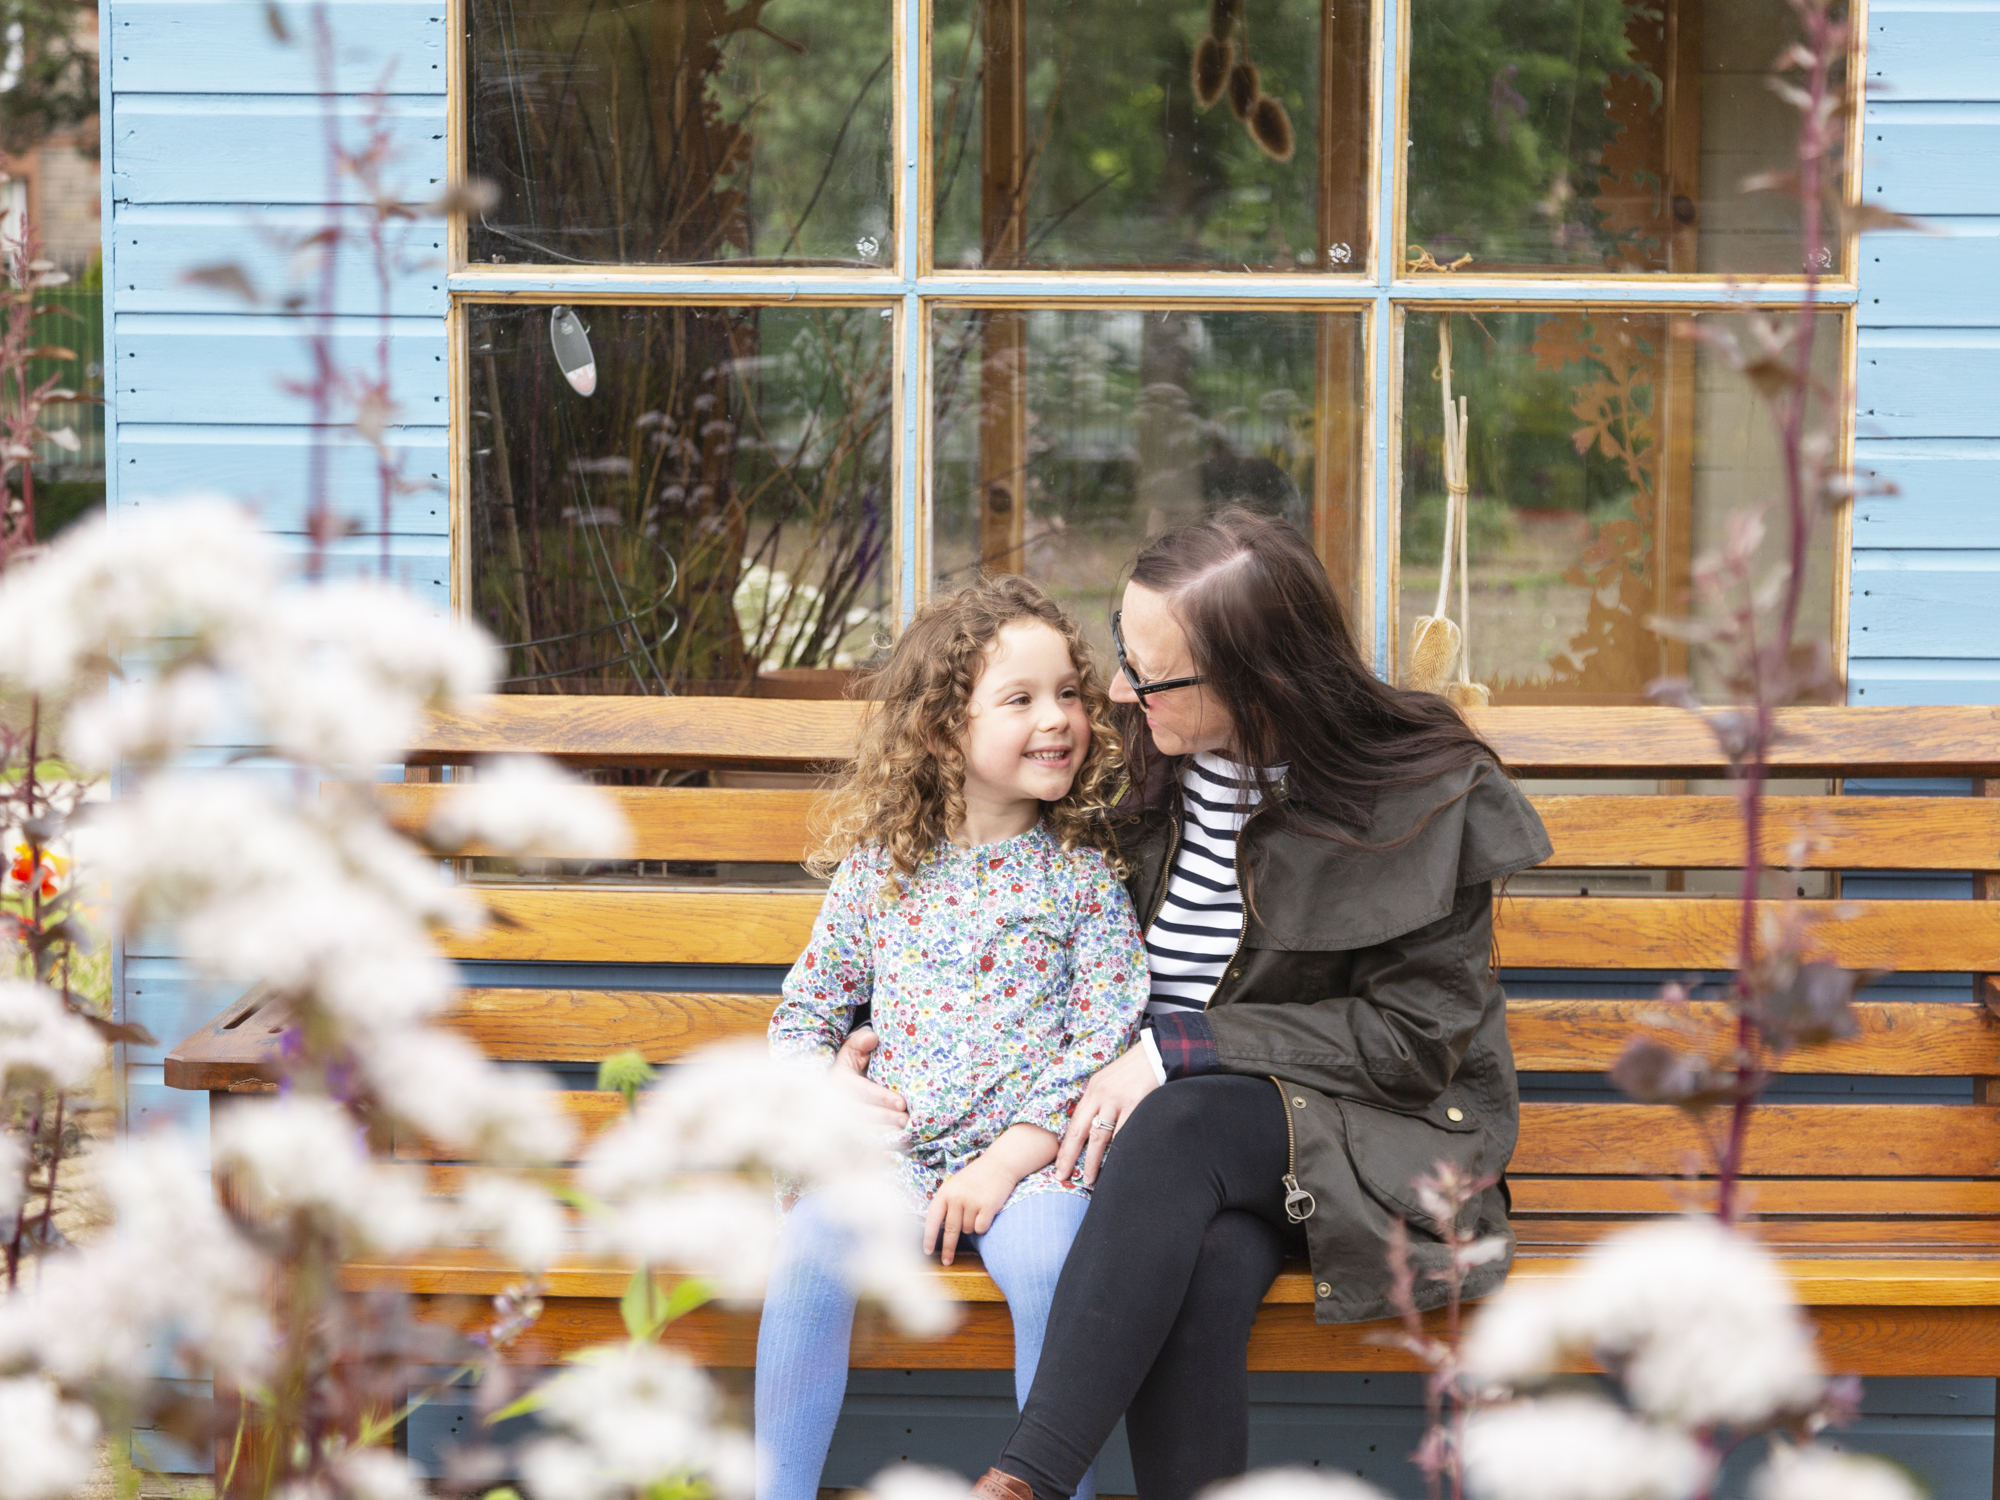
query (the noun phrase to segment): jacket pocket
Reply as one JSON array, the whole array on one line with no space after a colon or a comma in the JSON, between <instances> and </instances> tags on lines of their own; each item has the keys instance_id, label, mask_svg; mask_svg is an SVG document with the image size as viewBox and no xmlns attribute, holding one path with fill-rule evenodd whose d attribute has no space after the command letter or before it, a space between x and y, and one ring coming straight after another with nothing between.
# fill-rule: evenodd
<instances>
[{"instance_id":1,"label":"jacket pocket","mask_svg":"<svg viewBox=\"0 0 2000 1500\"><path fill-rule=\"evenodd\" d=\"M1431 1174L1441 1160L1450 1162L1464 1172L1475 1175L1485 1169L1486 1141L1482 1123L1465 1110L1442 1099L1423 1115L1404 1114L1343 1098L1336 1100L1342 1116L1349 1158L1362 1185L1391 1211L1403 1215L1422 1233L1432 1233L1431 1218L1418 1200L1413 1184L1417 1178Z\"/></svg>"}]
</instances>

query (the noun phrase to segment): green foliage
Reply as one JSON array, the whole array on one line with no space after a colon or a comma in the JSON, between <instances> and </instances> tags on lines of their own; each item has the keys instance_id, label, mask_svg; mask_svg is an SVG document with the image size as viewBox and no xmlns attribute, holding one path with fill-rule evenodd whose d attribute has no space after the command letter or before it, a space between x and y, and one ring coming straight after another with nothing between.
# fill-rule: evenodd
<instances>
[{"instance_id":1,"label":"green foliage","mask_svg":"<svg viewBox=\"0 0 2000 1500\"><path fill-rule=\"evenodd\" d=\"M629 1337L636 1342L650 1342L656 1339L672 1322L712 1300L712 1292L698 1278L682 1278L663 1294L656 1274L650 1267L642 1266L636 1270L620 1300L621 1319Z\"/></svg>"},{"instance_id":2,"label":"green foliage","mask_svg":"<svg viewBox=\"0 0 2000 1500\"><path fill-rule=\"evenodd\" d=\"M0 110L0 150L17 155L33 150L51 134L91 122L98 113L98 65L91 41L97 33L90 20L99 7L76 0L0 0L0 34L15 25L22 27L20 78L5 92L5 108ZM85 151L95 156L98 142L93 130L82 141Z\"/></svg>"},{"instance_id":3,"label":"green foliage","mask_svg":"<svg viewBox=\"0 0 2000 1500\"><path fill-rule=\"evenodd\" d=\"M615 1090L624 1096L628 1109L635 1108L638 1093L657 1076L657 1070L650 1065L641 1053L635 1050L627 1050L607 1057L600 1062L596 1087L601 1090Z\"/></svg>"}]
</instances>

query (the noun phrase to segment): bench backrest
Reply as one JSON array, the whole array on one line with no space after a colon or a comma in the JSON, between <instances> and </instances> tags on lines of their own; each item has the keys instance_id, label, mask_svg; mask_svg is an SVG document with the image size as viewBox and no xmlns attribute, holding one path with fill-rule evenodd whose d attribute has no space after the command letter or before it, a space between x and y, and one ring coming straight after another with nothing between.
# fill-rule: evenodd
<instances>
[{"instance_id":1,"label":"bench backrest","mask_svg":"<svg viewBox=\"0 0 2000 1500\"><path fill-rule=\"evenodd\" d=\"M1838 1245L1825 1220L1900 1221L1925 1245L2000 1240L2000 1103L1987 1104L1987 1080L2000 1076L2000 899L2000 796L1838 795L1842 778L1970 778L2000 787L2000 710L1980 708L1786 710L1775 768L1788 779L1827 782L1827 792L1768 800L1765 859L1816 872L1812 944L1818 956L1907 975L1976 975L1944 1000L1863 998L1859 1037L1777 1061L1779 1071L1834 1078L1968 1078L1955 1099L1914 1103L1771 1102L1759 1111L1748 1149L1758 1211L1814 1219L1812 1243ZM1605 1218L1672 1210L1679 1194L1661 1181L1707 1170L1698 1128L1677 1111L1589 1093L1633 1031L1659 978L1708 975L1735 963L1737 908L1732 900L1683 888L1743 863L1742 826L1733 796L1578 793L1535 795L1556 850L1546 869L1578 873L1573 894L1540 877L1508 892L1495 917L1517 1066L1534 1080L1510 1177L1520 1218L1544 1221L1551 1246ZM794 864L803 855L816 792L804 785L613 787L634 828L634 858L668 868L644 881L502 882L487 893L507 921L447 946L454 957L478 963L769 966L766 993L594 988L581 969L574 987L468 987L454 1022L495 1058L582 1065L629 1047L665 1063L704 1043L763 1030L779 973L800 951L821 898L800 880L704 884L670 873L675 866ZM475 714L437 718L408 756L412 768L460 765L486 755L534 750L578 768L713 773L823 771L849 753L863 707L837 701L536 697L492 698ZM1727 775L1711 732L1680 710L1494 708L1471 716L1520 777L1680 784ZM166 1081L188 1088L256 1087L272 1028L239 1006L174 1051ZM1842 898L1840 871L1972 873L1974 900ZM414 780L383 789L399 822L419 827L454 790L448 782ZM1598 872L1668 872L1648 894L1582 894ZM587 1126L615 1118L617 1096L577 1090L567 1103ZM1551 1075L1575 1075L1581 1098L1549 1099ZM432 1159L423 1142L397 1142L399 1157ZM1719 1006L1697 1003L1693 1014L1719 1019ZM1880 1224L1855 1236L1880 1246Z\"/></svg>"}]
</instances>

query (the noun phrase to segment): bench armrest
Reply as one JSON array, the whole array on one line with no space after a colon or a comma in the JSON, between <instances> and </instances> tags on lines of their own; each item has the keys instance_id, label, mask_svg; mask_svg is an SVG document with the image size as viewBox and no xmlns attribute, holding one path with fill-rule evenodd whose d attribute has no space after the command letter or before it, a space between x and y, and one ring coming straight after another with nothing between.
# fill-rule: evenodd
<instances>
[{"instance_id":1,"label":"bench armrest","mask_svg":"<svg viewBox=\"0 0 2000 1500\"><path fill-rule=\"evenodd\" d=\"M164 1081L170 1087L192 1091L263 1092L275 1084L279 1077L278 1059L284 1036L293 1023L290 1002L254 990L177 1045L165 1058Z\"/></svg>"}]
</instances>

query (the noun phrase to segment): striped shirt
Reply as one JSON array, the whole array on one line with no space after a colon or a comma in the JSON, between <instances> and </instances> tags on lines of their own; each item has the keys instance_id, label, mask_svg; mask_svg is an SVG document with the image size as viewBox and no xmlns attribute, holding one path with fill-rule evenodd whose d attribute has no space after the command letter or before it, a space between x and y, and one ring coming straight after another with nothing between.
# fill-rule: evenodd
<instances>
[{"instance_id":1,"label":"striped shirt","mask_svg":"<svg viewBox=\"0 0 2000 1500\"><path fill-rule=\"evenodd\" d=\"M1251 770L1209 753L1198 753L1187 763L1182 780L1184 820L1181 836L1163 901L1145 934L1151 977L1148 1014L1204 1009L1223 976L1245 928L1244 907L1234 864L1239 830L1261 800ZM1275 767L1270 775L1282 776L1284 767Z\"/></svg>"}]
</instances>

